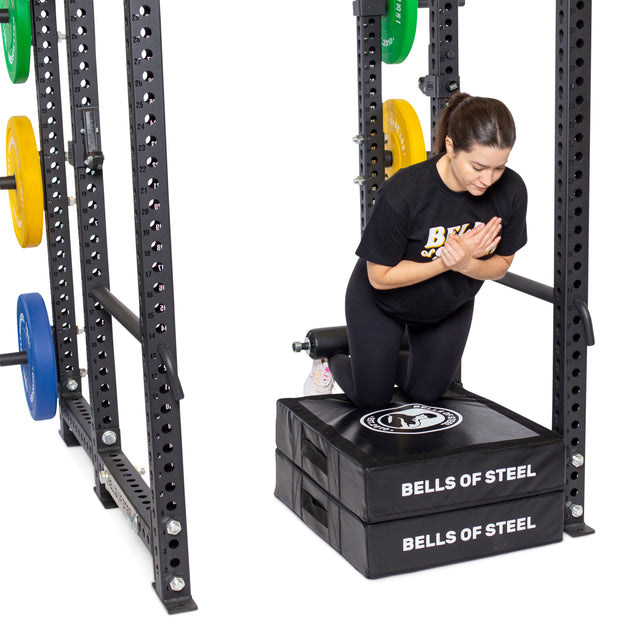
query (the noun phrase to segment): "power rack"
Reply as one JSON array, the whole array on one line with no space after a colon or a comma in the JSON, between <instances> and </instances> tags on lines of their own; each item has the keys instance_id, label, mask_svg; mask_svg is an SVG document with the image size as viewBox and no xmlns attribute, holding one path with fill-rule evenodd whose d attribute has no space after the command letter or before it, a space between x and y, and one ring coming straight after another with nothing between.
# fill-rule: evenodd
<instances>
[{"instance_id":1,"label":"power rack","mask_svg":"<svg viewBox=\"0 0 640 640\"><path fill-rule=\"evenodd\" d=\"M499 283L553 304L554 339L552 428L564 438L567 455L565 478L565 531L573 536L592 533L593 529L584 523L587 349L594 344L594 330L588 307L588 253L591 35L591 0L556 0L556 59L555 128L556 134L555 217L554 253L555 257L555 279L553 288L510 272ZM377 123L382 122L381 48L371 46L372 40L379 39L380 21L387 13L387 0L362 0L353 3L358 32L359 77L361 219L363 230L369 218L380 181L380 149L385 148L381 130L374 133ZM460 88L458 41L458 13L465 0L420 0L419 7L429 9L429 74L419 79L419 88L431 101L431 131L435 131L435 124L449 97Z\"/></svg>"},{"instance_id":2,"label":"power rack","mask_svg":"<svg viewBox=\"0 0 640 640\"><path fill-rule=\"evenodd\" d=\"M590 0L556 0L555 176L554 235L555 278L553 287L510 273L499 283L553 304L553 412L550 430L464 389L459 372L447 395L430 408L414 402L399 390L389 407L370 414L355 408L340 394L278 400L276 423L276 496L368 578L388 575L560 541L564 532L574 537L594 533L584 522L587 347L595 343L588 303L589 134L590 121L591 5ZM458 61L458 14L464 0L357 0L352 5L357 24L359 134L359 173L361 230L368 223L378 190L401 158L400 168L426 158L423 136L415 112L400 101L382 102L382 63L402 62L411 48L418 9L429 10L429 72L417 81L421 92L431 100L431 131L450 96L461 88ZM349 352L346 326L310 330L303 342L293 342L294 351L306 351L313 360ZM516 482L508 489L494 486L495 473ZM544 461L530 463L544 448L548 451ZM429 437L429 420L436 426L437 437ZM488 436L484 443L478 439L483 430Z\"/></svg>"},{"instance_id":3,"label":"power rack","mask_svg":"<svg viewBox=\"0 0 640 640\"><path fill-rule=\"evenodd\" d=\"M93 462L96 493L105 508L120 507L153 557L155 591L170 614L197 609L191 595L181 435L180 404L183 394L177 369L164 101L160 0L124 1L124 10L139 300L139 314L132 313L110 291L109 269L97 71L93 0L64 0L72 133L66 150L63 126L56 0L30 0L35 69L54 338L57 367L61 436L68 446L81 445ZM145 395L150 487L123 452L118 408L112 321L117 320L141 343ZM87 360L87 399L83 396L78 352L69 209L76 204ZM71 163L75 176L75 200L69 198L64 161Z\"/></svg>"}]
</instances>

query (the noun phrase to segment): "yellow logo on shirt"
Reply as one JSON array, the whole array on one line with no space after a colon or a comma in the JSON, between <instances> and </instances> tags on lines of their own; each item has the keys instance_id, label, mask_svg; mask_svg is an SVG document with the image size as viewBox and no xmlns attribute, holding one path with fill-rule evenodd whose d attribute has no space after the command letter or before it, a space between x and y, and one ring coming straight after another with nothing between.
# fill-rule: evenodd
<instances>
[{"instance_id":1,"label":"yellow logo on shirt","mask_svg":"<svg viewBox=\"0 0 640 640\"><path fill-rule=\"evenodd\" d=\"M441 249L445 243L449 234L464 234L468 229L471 223L467 223L447 228L441 226L433 227L429 229L427 241L421 253L421 257L430 258L439 257ZM475 226L482 223L478 222L477 221Z\"/></svg>"}]
</instances>

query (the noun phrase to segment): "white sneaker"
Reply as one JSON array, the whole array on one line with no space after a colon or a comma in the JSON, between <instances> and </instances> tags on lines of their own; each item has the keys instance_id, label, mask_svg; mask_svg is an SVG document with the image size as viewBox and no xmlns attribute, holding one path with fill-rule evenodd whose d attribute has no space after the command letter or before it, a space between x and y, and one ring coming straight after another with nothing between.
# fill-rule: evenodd
<instances>
[{"instance_id":1,"label":"white sneaker","mask_svg":"<svg viewBox=\"0 0 640 640\"><path fill-rule=\"evenodd\" d=\"M306 396L331 394L334 386L334 379L328 367L328 361L324 359L313 360L312 368L310 373L304 384L304 395Z\"/></svg>"}]
</instances>

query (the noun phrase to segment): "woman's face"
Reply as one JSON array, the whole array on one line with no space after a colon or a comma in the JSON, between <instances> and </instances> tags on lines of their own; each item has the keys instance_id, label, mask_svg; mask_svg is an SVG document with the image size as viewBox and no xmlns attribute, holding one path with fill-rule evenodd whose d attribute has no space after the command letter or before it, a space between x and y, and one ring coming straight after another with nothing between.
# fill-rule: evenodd
<instances>
[{"instance_id":1,"label":"woman's face","mask_svg":"<svg viewBox=\"0 0 640 640\"><path fill-rule=\"evenodd\" d=\"M462 151L454 152L450 138L446 138L447 152L450 162L451 175L456 191L467 191L475 196L480 196L503 175L511 149L503 149L474 145L470 151Z\"/></svg>"}]
</instances>

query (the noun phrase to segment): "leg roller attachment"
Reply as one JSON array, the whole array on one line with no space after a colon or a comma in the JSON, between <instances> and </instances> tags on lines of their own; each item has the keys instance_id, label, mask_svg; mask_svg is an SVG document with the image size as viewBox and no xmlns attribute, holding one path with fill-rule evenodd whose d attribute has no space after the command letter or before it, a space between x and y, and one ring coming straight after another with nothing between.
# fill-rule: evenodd
<instances>
[{"instance_id":1,"label":"leg roller attachment","mask_svg":"<svg viewBox=\"0 0 640 640\"><path fill-rule=\"evenodd\" d=\"M306 351L309 356L313 359L327 358L338 353L349 354L347 331L346 326L338 326L326 328L313 329L308 332L305 339L301 342L293 342L292 347L294 352Z\"/></svg>"},{"instance_id":2,"label":"leg roller attachment","mask_svg":"<svg viewBox=\"0 0 640 640\"><path fill-rule=\"evenodd\" d=\"M328 358L338 353L349 354L349 346L346 326L335 326L337 327L319 328L310 330L303 341L297 341L292 343L292 350L297 353L304 351L313 359ZM401 345L401 350L408 350L409 346L407 333L405 332Z\"/></svg>"}]
</instances>

